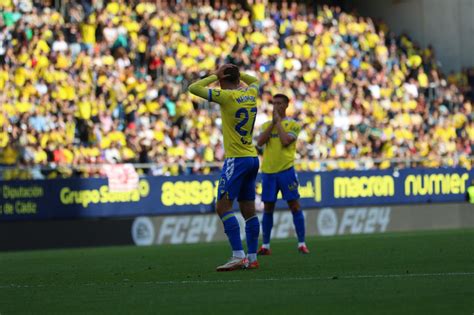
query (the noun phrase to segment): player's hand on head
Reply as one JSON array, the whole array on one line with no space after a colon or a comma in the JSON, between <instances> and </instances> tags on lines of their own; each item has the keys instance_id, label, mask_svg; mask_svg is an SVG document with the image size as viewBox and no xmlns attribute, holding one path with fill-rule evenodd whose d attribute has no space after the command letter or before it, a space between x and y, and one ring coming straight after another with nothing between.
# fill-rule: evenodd
<instances>
[{"instance_id":1,"label":"player's hand on head","mask_svg":"<svg viewBox=\"0 0 474 315\"><path fill-rule=\"evenodd\" d=\"M224 74L225 70L232 68L238 68L236 65L232 64L228 63L230 64L225 64L220 66L216 72L216 74L219 80L225 79L226 78L230 76L229 74Z\"/></svg>"}]
</instances>

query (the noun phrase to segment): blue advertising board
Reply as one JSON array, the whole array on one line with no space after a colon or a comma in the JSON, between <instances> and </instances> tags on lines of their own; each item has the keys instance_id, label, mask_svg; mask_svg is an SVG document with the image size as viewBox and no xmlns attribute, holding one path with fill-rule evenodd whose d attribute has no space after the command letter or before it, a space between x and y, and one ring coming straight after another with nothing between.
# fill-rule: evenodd
<instances>
[{"instance_id":1,"label":"blue advertising board","mask_svg":"<svg viewBox=\"0 0 474 315\"><path fill-rule=\"evenodd\" d=\"M48 219L106 217L126 217L144 215L152 215L186 213L206 213L213 212L218 182L218 175L196 175L192 176L160 177L147 176L140 178L139 188L126 192L110 192L107 179L68 179L13 181L0 181L0 221ZM303 172L298 173L300 185L301 204L303 208L337 207L394 204L445 202L459 202L465 200L466 190L474 178L474 171L460 168L426 169L413 168L398 170ZM277 208L285 208L285 202L280 200L277 204ZM257 194L262 190L260 176L257 185Z\"/></svg>"}]
</instances>

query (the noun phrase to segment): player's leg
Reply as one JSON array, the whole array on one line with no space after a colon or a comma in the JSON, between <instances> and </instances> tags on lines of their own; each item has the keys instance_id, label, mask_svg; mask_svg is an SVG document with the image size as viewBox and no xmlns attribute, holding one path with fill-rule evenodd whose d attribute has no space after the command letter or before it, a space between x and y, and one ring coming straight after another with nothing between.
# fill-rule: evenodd
<instances>
[{"instance_id":1,"label":"player's leg","mask_svg":"<svg viewBox=\"0 0 474 315\"><path fill-rule=\"evenodd\" d=\"M275 202L265 202L264 205L264 212L262 220L262 226L263 242L261 247L258 252L258 255L271 255L270 242L271 237L271 233L273 226L273 215L275 207Z\"/></svg>"},{"instance_id":2,"label":"player's leg","mask_svg":"<svg viewBox=\"0 0 474 315\"><path fill-rule=\"evenodd\" d=\"M243 174L237 170L234 159L226 159L222 172L219 184L218 193L218 199L216 203L216 211L221 219L227 236L232 249L232 258L226 264L217 267L217 271L228 271L245 268L248 263L244 253L240 233L240 228L239 223L232 209L233 201L237 195L238 190L234 189L242 184Z\"/></svg>"},{"instance_id":3,"label":"player's leg","mask_svg":"<svg viewBox=\"0 0 474 315\"><path fill-rule=\"evenodd\" d=\"M240 200L239 204L242 214L245 220L245 228L247 247L248 252L247 257L249 261L249 267L252 269L258 268L257 255L258 242L260 229L260 225L255 209L255 200Z\"/></svg>"},{"instance_id":4,"label":"player's leg","mask_svg":"<svg viewBox=\"0 0 474 315\"><path fill-rule=\"evenodd\" d=\"M298 250L303 253L309 253L306 246L305 241L305 220L303 212L301 208L299 200L300 196L298 190L299 183L294 168L291 168L282 172L278 173L278 177L277 179L278 185L282 192L283 199L286 200L291 211L292 212L294 225L298 240Z\"/></svg>"},{"instance_id":5,"label":"player's leg","mask_svg":"<svg viewBox=\"0 0 474 315\"><path fill-rule=\"evenodd\" d=\"M270 241L271 233L273 226L273 214L278 191L277 187L276 174L262 174L262 200L264 203L264 212L262 220L262 225L263 243L261 247L258 252L259 255L271 255L270 246Z\"/></svg>"},{"instance_id":6,"label":"player's leg","mask_svg":"<svg viewBox=\"0 0 474 315\"><path fill-rule=\"evenodd\" d=\"M255 203L255 192L256 180L259 164L258 158L247 158L249 165L247 175L244 179L241 186L238 200L241 211L246 223L245 229L249 263L249 268L258 268L257 255L258 241L260 229L260 224L256 214Z\"/></svg>"},{"instance_id":7,"label":"player's leg","mask_svg":"<svg viewBox=\"0 0 474 315\"><path fill-rule=\"evenodd\" d=\"M288 205L292 213L293 217L293 221L298 241L298 251L304 254L308 254L309 252L305 243L305 220L303 212L301 209L300 203L298 199L294 200L288 201Z\"/></svg>"},{"instance_id":8,"label":"player's leg","mask_svg":"<svg viewBox=\"0 0 474 315\"><path fill-rule=\"evenodd\" d=\"M244 258L245 257L240 236L240 228L239 223L232 210L232 206L233 202L227 196L223 196L223 198L217 201L216 206L216 211L221 219L224 226L224 230L227 236L232 249L232 257Z\"/></svg>"}]
</instances>

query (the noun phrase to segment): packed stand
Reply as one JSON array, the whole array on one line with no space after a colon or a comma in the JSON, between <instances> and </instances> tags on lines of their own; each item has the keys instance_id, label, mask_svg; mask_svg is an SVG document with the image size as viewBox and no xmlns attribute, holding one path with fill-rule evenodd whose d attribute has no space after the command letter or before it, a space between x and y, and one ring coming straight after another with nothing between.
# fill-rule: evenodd
<instances>
[{"instance_id":1,"label":"packed stand","mask_svg":"<svg viewBox=\"0 0 474 315\"><path fill-rule=\"evenodd\" d=\"M35 166L32 172L14 171L4 177L100 176L100 170L90 164L133 162L157 164L142 171L156 175L170 175L211 172L217 169L224 156L218 107L193 97L185 91L190 82L209 73L225 61L234 63L262 79L261 97L255 130L271 117L271 95L278 92L287 94L292 101L288 114L304 125L298 142L298 168L304 170L407 167L406 160L421 160L412 165L432 167L458 165L469 168L474 141L474 119L471 101L464 96L470 93L471 70L445 77L441 74L432 48L421 49L405 35L396 36L382 23L375 24L372 19L342 12L338 7L322 6L317 10L294 3L281 6L256 0L243 7L233 2L216 2L212 8L208 1L183 1L171 5L167 2L95 1L93 5L85 1L72 1L64 8L65 14L39 4L19 5L9 0L1 2L0 41L0 165ZM55 171L39 170L47 165L54 166Z\"/></svg>"}]
</instances>

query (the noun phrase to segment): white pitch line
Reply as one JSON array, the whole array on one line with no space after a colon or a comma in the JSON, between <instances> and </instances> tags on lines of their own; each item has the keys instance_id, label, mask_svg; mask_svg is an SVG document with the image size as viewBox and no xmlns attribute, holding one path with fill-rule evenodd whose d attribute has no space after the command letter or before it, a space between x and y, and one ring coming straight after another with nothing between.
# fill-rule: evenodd
<instances>
[{"instance_id":1,"label":"white pitch line","mask_svg":"<svg viewBox=\"0 0 474 315\"><path fill-rule=\"evenodd\" d=\"M334 276L320 277L297 277L275 278L266 278L244 279L213 280L192 280L170 281L164 281L146 282L152 284L174 285L175 284L206 284L213 283L217 284L224 283L255 282L278 281L300 281L323 280L340 280L363 279L386 278L394 278L417 277L442 277L465 276L474 276L474 272L451 272L447 273L429 273L397 274L363 275Z\"/></svg>"},{"instance_id":2,"label":"white pitch line","mask_svg":"<svg viewBox=\"0 0 474 315\"><path fill-rule=\"evenodd\" d=\"M449 277L470 276L474 276L474 272L450 272L446 273L418 273L396 274L355 275L350 275L318 277L297 277L275 278L234 279L201 280L188 280L166 281L157 281L135 282L125 279L121 282L107 283L93 283L71 284L74 286L96 286L105 285L130 284L137 285L141 284L148 285L171 285L194 284L222 284L231 283L254 282L294 281L304 281L327 280L349 280L360 279L395 278L426 277ZM19 284L0 284L0 289L15 288L38 288L60 286L56 284L37 284L33 285Z\"/></svg>"}]
</instances>

